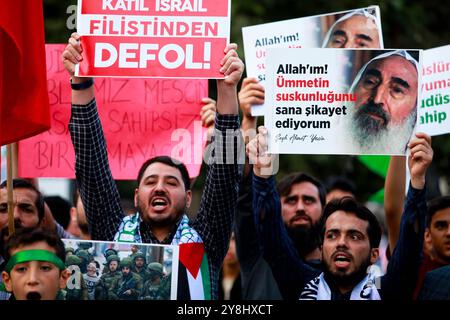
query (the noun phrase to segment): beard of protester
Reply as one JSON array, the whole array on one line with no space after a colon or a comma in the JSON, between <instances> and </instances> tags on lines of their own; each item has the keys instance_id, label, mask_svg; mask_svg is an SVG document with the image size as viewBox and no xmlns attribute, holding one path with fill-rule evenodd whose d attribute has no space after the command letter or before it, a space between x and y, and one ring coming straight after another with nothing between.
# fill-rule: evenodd
<instances>
[{"instance_id":1,"label":"beard of protester","mask_svg":"<svg viewBox=\"0 0 450 320\"><path fill-rule=\"evenodd\" d=\"M371 264L370 258L371 260L370 253L366 258L355 271L349 274L345 274L345 270L344 272L337 271L333 274L330 270L330 267L324 258L322 260L325 265L325 269L324 274L326 280L329 285L339 287L354 287L366 277L368 269Z\"/></svg>"},{"instance_id":2,"label":"beard of protester","mask_svg":"<svg viewBox=\"0 0 450 320\"><path fill-rule=\"evenodd\" d=\"M382 106L376 105L372 99L358 108L352 107L352 116L348 118L354 123L350 127L352 128L351 133L354 141L357 141L362 152L372 153L383 150L387 153L404 153L407 144L410 138L416 122L416 110L414 109L407 118L400 123L393 123L389 114L384 110ZM382 120L372 118L374 116L378 117Z\"/></svg>"},{"instance_id":3,"label":"beard of protester","mask_svg":"<svg viewBox=\"0 0 450 320\"><path fill-rule=\"evenodd\" d=\"M304 257L320 246L320 235L319 228L317 224L312 224L314 225L304 226L288 227L287 229L289 236L292 240L300 256L300 257Z\"/></svg>"},{"instance_id":4,"label":"beard of protester","mask_svg":"<svg viewBox=\"0 0 450 320\"><path fill-rule=\"evenodd\" d=\"M169 215L166 219L157 221L153 220L149 220L145 213L145 209L146 207L141 200L138 195L137 202L137 210L142 216L143 221L155 227L165 227L176 224L176 223L182 216L186 212L187 208L187 199L185 198L184 200L174 204L173 208L171 210L176 213Z\"/></svg>"}]
</instances>

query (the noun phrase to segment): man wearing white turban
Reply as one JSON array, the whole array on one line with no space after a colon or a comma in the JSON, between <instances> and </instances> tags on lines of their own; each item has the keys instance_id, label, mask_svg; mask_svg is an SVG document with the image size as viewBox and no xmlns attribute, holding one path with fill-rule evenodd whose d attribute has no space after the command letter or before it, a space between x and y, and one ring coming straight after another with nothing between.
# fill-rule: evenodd
<instances>
[{"instance_id":1,"label":"man wearing white turban","mask_svg":"<svg viewBox=\"0 0 450 320\"><path fill-rule=\"evenodd\" d=\"M381 29L379 26L379 22L377 18L364 9L360 9L347 14L338 19L329 29L324 39L322 47L335 48L381 48L384 46L380 42L380 37Z\"/></svg>"},{"instance_id":2,"label":"man wearing white turban","mask_svg":"<svg viewBox=\"0 0 450 320\"><path fill-rule=\"evenodd\" d=\"M356 101L350 118L353 138L365 153L392 154L403 154L416 124L418 87L418 62L404 50L396 50L379 55L372 59L361 68L353 82L350 91L356 95Z\"/></svg>"}]
</instances>

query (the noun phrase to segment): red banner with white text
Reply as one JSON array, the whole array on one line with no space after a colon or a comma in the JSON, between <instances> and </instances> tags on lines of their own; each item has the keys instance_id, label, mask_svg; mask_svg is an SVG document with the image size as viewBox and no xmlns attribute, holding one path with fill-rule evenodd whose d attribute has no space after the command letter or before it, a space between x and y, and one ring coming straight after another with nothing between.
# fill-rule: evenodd
<instances>
[{"instance_id":1,"label":"red banner with white text","mask_svg":"<svg viewBox=\"0 0 450 320\"><path fill-rule=\"evenodd\" d=\"M77 66L76 75L83 76L196 78L223 78L220 62L224 56L224 48L229 43L230 27L230 0L100 0L96 1L78 0L77 29L81 37L83 61Z\"/></svg>"}]
</instances>

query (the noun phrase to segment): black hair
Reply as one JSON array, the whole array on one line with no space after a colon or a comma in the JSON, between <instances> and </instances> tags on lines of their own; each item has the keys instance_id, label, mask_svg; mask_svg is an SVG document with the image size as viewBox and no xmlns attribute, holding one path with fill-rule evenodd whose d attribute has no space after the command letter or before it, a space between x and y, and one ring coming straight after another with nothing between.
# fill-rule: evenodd
<instances>
[{"instance_id":1,"label":"black hair","mask_svg":"<svg viewBox=\"0 0 450 320\"><path fill-rule=\"evenodd\" d=\"M356 194L356 187L352 180L351 180L344 176L332 176L327 179L327 180L325 184L326 186L327 193L331 192L333 190L340 190L351 193L351 194L355 196Z\"/></svg>"},{"instance_id":2,"label":"black hair","mask_svg":"<svg viewBox=\"0 0 450 320\"><path fill-rule=\"evenodd\" d=\"M158 156L153 158L152 158L143 163L139 171L137 179L137 180L138 187L143 177L144 173L148 166L149 166L154 163L162 163L169 166L173 167L179 170L180 173L183 181L184 182L185 190L191 190L189 174L187 170L185 165L183 163L172 158L167 156Z\"/></svg>"},{"instance_id":3,"label":"black hair","mask_svg":"<svg viewBox=\"0 0 450 320\"><path fill-rule=\"evenodd\" d=\"M66 200L60 196L48 196L43 198L45 202L49 207L52 215L59 224L65 229L69 226L71 218L70 216L71 204Z\"/></svg>"},{"instance_id":4,"label":"black hair","mask_svg":"<svg viewBox=\"0 0 450 320\"><path fill-rule=\"evenodd\" d=\"M39 221L40 223L44 217L45 212L44 199L40 191L32 184L28 181L24 179L19 178L15 178L14 180L13 178L13 189L19 189L19 188L31 190L35 192L37 196L35 204L37 208ZM0 189L3 189L7 187L7 179L0 184Z\"/></svg>"},{"instance_id":5,"label":"black hair","mask_svg":"<svg viewBox=\"0 0 450 320\"><path fill-rule=\"evenodd\" d=\"M325 236L326 221L334 212L339 211L343 211L347 213L352 213L361 220L368 221L367 231L371 248L378 248L381 240L382 230L379 222L375 215L367 208L359 203L353 198L348 196L340 199L334 199L329 202L325 207L321 219L320 223L321 227L321 238L322 244Z\"/></svg>"},{"instance_id":6,"label":"black hair","mask_svg":"<svg viewBox=\"0 0 450 320\"><path fill-rule=\"evenodd\" d=\"M5 255L5 261L7 262L11 256L10 252L14 249L22 246L29 245L34 243L43 241L47 243L50 247L54 248L58 257L65 263L66 253L64 244L59 236L54 232L45 231L40 228L21 228L16 231L14 235L10 236L8 240L4 251Z\"/></svg>"},{"instance_id":7,"label":"black hair","mask_svg":"<svg viewBox=\"0 0 450 320\"><path fill-rule=\"evenodd\" d=\"M281 196L285 196L289 194L293 185L304 182L309 182L316 186L318 190L319 194L319 199L321 203L322 207L324 207L326 203L326 192L325 188L321 182L317 179L305 173L299 172L296 173L292 173L284 177L277 185L278 192Z\"/></svg>"},{"instance_id":8,"label":"black hair","mask_svg":"<svg viewBox=\"0 0 450 320\"><path fill-rule=\"evenodd\" d=\"M432 218L437 211L445 209L450 207L450 195L445 195L447 196L443 196L430 200L428 203L427 222L427 226L429 227L431 223Z\"/></svg>"}]
</instances>

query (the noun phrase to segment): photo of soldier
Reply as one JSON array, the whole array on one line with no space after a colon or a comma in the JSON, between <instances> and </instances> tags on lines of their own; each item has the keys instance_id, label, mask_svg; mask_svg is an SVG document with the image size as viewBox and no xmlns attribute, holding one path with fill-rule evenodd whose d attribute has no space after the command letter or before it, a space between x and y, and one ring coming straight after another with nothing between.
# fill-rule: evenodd
<instances>
[{"instance_id":1,"label":"photo of soldier","mask_svg":"<svg viewBox=\"0 0 450 320\"><path fill-rule=\"evenodd\" d=\"M88 251L87 251L83 249L76 251L76 255L80 260L81 261L79 266L82 274L86 274L87 272L87 267L91 260Z\"/></svg>"},{"instance_id":2,"label":"photo of soldier","mask_svg":"<svg viewBox=\"0 0 450 320\"><path fill-rule=\"evenodd\" d=\"M166 289L167 281L164 276L162 263L153 262L148 264L147 268L149 276L143 287L142 293L140 299L143 300L166 300L170 298L170 288L168 292Z\"/></svg>"},{"instance_id":3,"label":"photo of soldier","mask_svg":"<svg viewBox=\"0 0 450 320\"><path fill-rule=\"evenodd\" d=\"M68 299L73 300L142 300L145 293L145 300L168 300L176 298L178 285L174 282L178 280L178 247L158 245L109 242L99 241L90 241L70 239L63 239L65 249L68 254L69 271L73 273L66 285L73 290L61 293L58 298L62 300ZM143 289L144 283L150 289L146 294ZM82 265L86 261L86 273L83 273Z\"/></svg>"},{"instance_id":4,"label":"photo of soldier","mask_svg":"<svg viewBox=\"0 0 450 320\"><path fill-rule=\"evenodd\" d=\"M148 278L148 273L146 269L147 269L146 260L145 254L140 251L139 251L134 254L133 259L132 257L133 261L132 271L141 277L143 284Z\"/></svg>"},{"instance_id":5,"label":"photo of soldier","mask_svg":"<svg viewBox=\"0 0 450 320\"><path fill-rule=\"evenodd\" d=\"M112 248L109 248L104 251L104 257L106 261L110 255L113 255L118 256L118 251ZM102 274L109 272L109 271L107 263L105 263L102 272Z\"/></svg>"},{"instance_id":6,"label":"photo of soldier","mask_svg":"<svg viewBox=\"0 0 450 320\"><path fill-rule=\"evenodd\" d=\"M136 253L139 252L139 246L137 245L132 245L130 249L131 249L131 252L129 256L133 259Z\"/></svg>"},{"instance_id":7,"label":"photo of soldier","mask_svg":"<svg viewBox=\"0 0 450 320\"><path fill-rule=\"evenodd\" d=\"M137 300L141 292L142 288L142 280L140 276L131 271L133 261L128 257L121 260L120 265L122 276L115 280L109 290L110 298L114 300Z\"/></svg>"},{"instance_id":8,"label":"photo of soldier","mask_svg":"<svg viewBox=\"0 0 450 320\"><path fill-rule=\"evenodd\" d=\"M107 261L105 267L106 271L104 270L100 278L95 287L95 300L109 300L110 298L109 294L109 290L114 282L115 282L121 277L121 273L119 269L120 259L116 254L111 254L107 257Z\"/></svg>"}]
</instances>

